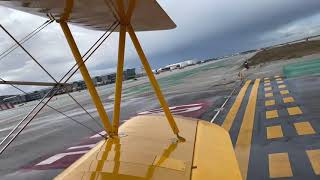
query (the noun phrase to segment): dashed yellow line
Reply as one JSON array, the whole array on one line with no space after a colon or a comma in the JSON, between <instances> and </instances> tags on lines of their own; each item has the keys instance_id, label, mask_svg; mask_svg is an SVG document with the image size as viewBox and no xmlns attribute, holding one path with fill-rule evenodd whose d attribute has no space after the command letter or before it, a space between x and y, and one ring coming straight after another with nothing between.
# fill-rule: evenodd
<instances>
[{"instance_id":1,"label":"dashed yellow line","mask_svg":"<svg viewBox=\"0 0 320 180\"><path fill-rule=\"evenodd\" d=\"M276 125L278 126L273 126L267 127L267 139L281 138L283 137L283 133L282 130L281 125Z\"/></svg>"},{"instance_id":2,"label":"dashed yellow line","mask_svg":"<svg viewBox=\"0 0 320 180\"><path fill-rule=\"evenodd\" d=\"M264 88L264 91L271 91L272 89L272 87L268 87Z\"/></svg>"},{"instance_id":3,"label":"dashed yellow line","mask_svg":"<svg viewBox=\"0 0 320 180\"><path fill-rule=\"evenodd\" d=\"M280 94L283 95L289 94L289 91L287 90L282 90L281 89Z\"/></svg>"},{"instance_id":4,"label":"dashed yellow line","mask_svg":"<svg viewBox=\"0 0 320 180\"><path fill-rule=\"evenodd\" d=\"M271 86L271 83L265 83L264 86L266 87L267 86Z\"/></svg>"},{"instance_id":5,"label":"dashed yellow line","mask_svg":"<svg viewBox=\"0 0 320 180\"><path fill-rule=\"evenodd\" d=\"M293 97L285 97L287 98L283 98L283 102L286 103L290 103L295 101Z\"/></svg>"},{"instance_id":6,"label":"dashed yellow line","mask_svg":"<svg viewBox=\"0 0 320 180\"><path fill-rule=\"evenodd\" d=\"M266 119L271 119L279 117L278 112L277 110L269 110L271 111L266 111Z\"/></svg>"},{"instance_id":7,"label":"dashed yellow line","mask_svg":"<svg viewBox=\"0 0 320 180\"><path fill-rule=\"evenodd\" d=\"M311 163L313 170L316 175L320 175L320 150L307 150L306 152L308 156L309 160Z\"/></svg>"},{"instance_id":8,"label":"dashed yellow line","mask_svg":"<svg viewBox=\"0 0 320 180\"><path fill-rule=\"evenodd\" d=\"M316 133L312 126L309 122L301 122L297 123L294 123L294 126L299 136L300 135L309 135L314 134Z\"/></svg>"},{"instance_id":9,"label":"dashed yellow line","mask_svg":"<svg viewBox=\"0 0 320 180\"><path fill-rule=\"evenodd\" d=\"M279 89L283 89L286 88L286 85L279 85L278 87Z\"/></svg>"},{"instance_id":10,"label":"dashed yellow line","mask_svg":"<svg viewBox=\"0 0 320 180\"><path fill-rule=\"evenodd\" d=\"M273 93L266 93L265 95L266 99L268 97L273 97Z\"/></svg>"},{"instance_id":11,"label":"dashed yellow line","mask_svg":"<svg viewBox=\"0 0 320 180\"><path fill-rule=\"evenodd\" d=\"M298 107L289 107L291 108L287 108L288 113L290 116L303 114L302 110Z\"/></svg>"},{"instance_id":12,"label":"dashed yellow line","mask_svg":"<svg viewBox=\"0 0 320 180\"><path fill-rule=\"evenodd\" d=\"M233 105L229 111L222 125L222 126L225 130L229 131L233 123L237 113L238 112L242 102L247 90L249 85L250 85L251 81L252 80L247 80L243 87L241 89Z\"/></svg>"},{"instance_id":13,"label":"dashed yellow line","mask_svg":"<svg viewBox=\"0 0 320 180\"><path fill-rule=\"evenodd\" d=\"M293 175L288 155L287 153L276 153L274 154L269 154L268 158L269 160L269 174L270 178L277 178L292 177Z\"/></svg>"},{"instance_id":14,"label":"dashed yellow line","mask_svg":"<svg viewBox=\"0 0 320 180\"><path fill-rule=\"evenodd\" d=\"M265 106L271 106L275 105L275 100L269 100L265 101Z\"/></svg>"},{"instance_id":15,"label":"dashed yellow line","mask_svg":"<svg viewBox=\"0 0 320 180\"><path fill-rule=\"evenodd\" d=\"M247 180L247 175L249 162L250 152L251 147L252 133L254 124L255 114L256 104L260 79L256 79L251 91L249 99L243 119L243 120L238 137L235 148L235 153L236 153L240 168L243 180Z\"/></svg>"}]
</instances>

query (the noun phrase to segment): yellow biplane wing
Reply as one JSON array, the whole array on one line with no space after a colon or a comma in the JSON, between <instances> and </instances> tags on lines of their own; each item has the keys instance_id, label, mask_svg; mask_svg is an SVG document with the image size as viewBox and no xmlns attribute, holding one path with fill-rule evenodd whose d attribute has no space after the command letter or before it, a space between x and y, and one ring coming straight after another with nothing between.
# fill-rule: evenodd
<instances>
[{"instance_id":1,"label":"yellow biplane wing","mask_svg":"<svg viewBox=\"0 0 320 180\"><path fill-rule=\"evenodd\" d=\"M48 14L58 20L65 19L69 22L89 29L100 30L106 30L108 25L113 23L117 18L119 19L117 4L116 0L11 0L9 1L0 1L0 5L12 8L40 16L47 17ZM155 0L136 0L134 10L131 19L131 24L136 31L142 31L163 30L175 28L175 24ZM124 8L128 9L129 4L129 0L123 0ZM119 31L118 27L117 31Z\"/></svg>"},{"instance_id":2,"label":"yellow biplane wing","mask_svg":"<svg viewBox=\"0 0 320 180\"><path fill-rule=\"evenodd\" d=\"M110 139L102 141L94 148L55 178L56 180L69 179L108 179L131 180L146 180L150 179L165 180L190 180L237 180L241 179L240 173L233 149L231 141L227 132L219 126L203 121L182 117L174 117L181 131L181 135L187 140L184 142L180 142L173 136L164 116L150 115L148 116L138 116L131 119L122 125L119 131L122 137L118 139Z\"/></svg>"},{"instance_id":3,"label":"yellow biplane wing","mask_svg":"<svg viewBox=\"0 0 320 180\"><path fill-rule=\"evenodd\" d=\"M205 121L180 117L173 117L153 73L136 35L134 31L143 31L162 30L175 28L175 24L155 0L66 0L62 1L54 0L0 0L0 4L9 7L42 16L47 16L60 24L85 82L91 97L106 131L109 136L103 140L94 148L59 175L55 179L119 179L123 180L148 179L168 179L183 180L187 179L200 180L236 180L241 179L240 172L229 135L223 128ZM97 92L67 23L71 23L95 30L104 30L115 21L121 25L116 28L119 32L119 46L116 85L113 119L110 121ZM119 128L121 95L125 45L127 31L134 45L165 115L166 116L139 116L127 121Z\"/></svg>"}]
</instances>

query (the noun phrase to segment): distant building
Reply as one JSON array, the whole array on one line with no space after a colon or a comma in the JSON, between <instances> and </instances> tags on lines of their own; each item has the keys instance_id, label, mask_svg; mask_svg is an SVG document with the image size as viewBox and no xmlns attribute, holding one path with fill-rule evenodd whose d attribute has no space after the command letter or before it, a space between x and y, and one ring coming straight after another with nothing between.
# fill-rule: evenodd
<instances>
[{"instance_id":1,"label":"distant building","mask_svg":"<svg viewBox=\"0 0 320 180\"><path fill-rule=\"evenodd\" d=\"M171 64L164 67L168 69L171 70L178 69L182 66L178 63L174 64ZM163 69L163 68L162 67L162 69Z\"/></svg>"},{"instance_id":2,"label":"distant building","mask_svg":"<svg viewBox=\"0 0 320 180\"><path fill-rule=\"evenodd\" d=\"M86 85L84 81L77 81L72 83L72 87L73 91L76 91L86 89Z\"/></svg>"},{"instance_id":3,"label":"distant building","mask_svg":"<svg viewBox=\"0 0 320 180\"><path fill-rule=\"evenodd\" d=\"M171 71L172 70L170 66L168 67L160 68L156 71L158 72L162 72Z\"/></svg>"},{"instance_id":4,"label":"distant building","mask_svg":"<svg viewBox=\"0 0 320 180\"><path fill-rule=\"evenodd\" d=\"M136 73L136 78L146 76L146 72L144 68L144 66L141 66L139 71L137 72Z\"/></svg>"},{"instance_id":5,"label":"distant building","mask_svg":"<svg viewBox=\"0 0 320 180\"><path fill-rule=\"evenodd\" d=\"M31 93L29 93L26 95L25 96L27 102L30 101L38 100L43 98L47 93L49 91L43 90L45 91L35 91Z\"/></svg>"},{"instance_id":6,"label":"distant building","mask_svg":"<svg viewBox=\"0 0 320 180\"><path fill-rule=\"evenodd\" d=\"M136 75L135 68L131 68L133 69L128 69L124 71L123 75L123 79L126 80L132 79L136 78Z\"/></svg>"},{"instance_id":7,"label":"distant building","mask_svg":"<svg viewBox=\"0 0 320 180\"><path fill-rule=\"evenodd\" d=\"M101 76L97 76L93 78L92 78L94 85L97 86L103 85L103 81Z\"/></svg>"},{"instance_id":8,"label":"distant building","mask_svg":"<svg viewBox=\"0 0 320 180\"><path fill-rule=\"evenodd\" d=\"M171 70L183 68L188 66L195 65L197 61L195 60L186 60L188 61L178 62L180 63L170 64L168 65L163 68L158 69L157 72L162 72Z\"/></svg>"},{"instance_id":9,"label":"distant building","mask_svg":"<svg viewBox=\"0 0 320 180\"><path fill-rule=\"evenodd\" d=\"M108 75L102 75L104 76L100 76L102 81L103 86L104 85L109 84L111 84L111 78L110 80Z\"/></svg>"},{"instance_id":10,"label":"distant building","mask_svg":"<svg viewBox=\"0 0 320 180\"><path fill-rule=\"evenodd\" d=\"M4 104L5 103L16 104L20 104L26 102L26 95L16 95L14 96L8 97L3 99Z\"/></svg>"},{"instance_id":11,"label":"distant building","mask_svg":"<svg viewBox=\"0 0 320 180\"><path fill-rule=\"evenodd\" d=\"M186 60L188 61L184 61L177 64L179 64L181 68L193 65L196 63L196 60Z\"/></svg>"},{"instance_id":12,"label":"distant building","mask_svg":"<svg viewBox=\"0 0 320 180\"><path fill-rule=\"evenodd\" d=\"M23 95L12 95L0 96L0 105L2 105L2 109L8 108L10 106L16 104L20 104L26 102L42 99L45 95L52 96L53 94L56 95L67 93L74 91L76 91L83 90L87 88L85 83L82 79L81 81L76 81L71 84L66 85L62 87L54 87L57 89L53 90L49 95L48 93L51 91L51 88L39 90ZM95 86L99 86L108 84L115 83L116 79L116 73L112 73L110 74L93 77L92 80ZM126 69L123 73L123 80L127 80L136 78L136 73L135 68L131 68L133 69Z\"/></svg>"},{"instance_id":13,"label":"distant building","mask_svg":"<svg viewBox=\"0 0 320 180\"><path fill-rule=\"evenodd\" d=\"M110 81L110 83L115 83L116 79L116 73L111 73L113 74L108 74L107 77Z\"/></svg>"}]
</instances>

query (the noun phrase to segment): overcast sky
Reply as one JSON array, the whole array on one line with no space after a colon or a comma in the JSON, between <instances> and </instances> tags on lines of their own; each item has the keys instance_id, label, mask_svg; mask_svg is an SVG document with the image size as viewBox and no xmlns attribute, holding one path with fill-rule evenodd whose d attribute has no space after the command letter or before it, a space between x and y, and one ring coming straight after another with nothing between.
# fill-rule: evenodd
<instances>
[{"instance_id":1,"label":"overcast sky","mask_svg":"<svg viewBox=\"0 0 320 180\"><path fill-rule=\"evenodd\" d=\"M296 39L320 33L320 0L314 0L227 0L189 0L185 1L177 0L160 0L158 1L177 25L175 30L137 33L153 68L157 68L168 64L190 59L198 59L198 60L220 56ZM24 45L57 80L73 65L74 61L60 28L57 23L53 23L46 28L33 39ZM41 70L20 48L10 55L0 61L0 77L6 80L51 81ZM23 37L45 21L43 18L3 7L0 7L0 23L4 26L18 39ZM89 70L92 76L110 73L115 71L116 65L118 34L114 33L88 63ZM91 31L73 25L71 29L82 53L86 51L103 32ZM127 41L125 68L139 68L141 65L130 41ZM0 53L14 43L4 32L0 32ZM0 85L0 95L14 93L13 89L5 85ZM21 87L31 92L34 87ZM78 73L73 80L82 78Z\"/></svg>"}]
</instances>

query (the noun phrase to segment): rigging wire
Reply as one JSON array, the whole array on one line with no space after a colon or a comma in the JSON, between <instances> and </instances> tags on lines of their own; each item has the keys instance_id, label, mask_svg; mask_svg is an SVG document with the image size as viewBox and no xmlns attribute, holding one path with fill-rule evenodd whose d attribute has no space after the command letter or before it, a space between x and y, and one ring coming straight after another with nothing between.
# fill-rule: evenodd
<instances>
[{"instance_id":1,"label":"rigging wire","mask_svg":"<svg viewBox=\"0 0 320 180\"><path fill-rule=\"evenodd\" d=\"M52 88L41 100L24 118L16 125L8 135L4 138L0 144L1 146L6 140L6 139L10 137L14 132L32 113L44 100L46 98L52 93L53 94L52 96L54 96L55 92L58 91L59 89L59 87L56 91L53 90L58 86L56 86ZM61 79L59 82L60 84L64 78L72 71L75 66L76 68L77 62ZM65 82L67 82L75 73L83 64L79 64L77 69L73 72ZM109 35L107 37L112 33L119 24L109 33ZM114 24L115 23L113 23L107 31L111 31L110 30ZM89 50L93 48L91 46L91 48ZM90 58L85 59L87 60ZM104 41L106 39L105 37ZM98 42L100 39L99 37L99 39ZM94 46L96 43L93 45ZM54 93L51 92L53 92L54 91ZM1 151L0 153L1 155Z\"/></svg>"},{"instance_id":2,"label":"rigging wire","mask_svg":"<svg viewBox=\"0 0 320 180\"><path fill-rule=\"evenodd\" d=\"M95 119L82 105L69 93L67 93L70 98L79 106L80 106L83 111L89 116L90 116L90 117L95 123L99 128L103 129L102 125L98 122L99 121Z\"/></svg>"},{"instance_id":3,"label":"rigging wire","mask_svg":"<svg viewBox=\"0 0 320 180\"><path fill-rule=\"evenodd\" d=\"M68 118L77 123L81 125L86 128L92 132L100 135L105 138L105 137L106 136L102 135L88 126L84 124L77 120L76 120L63 112L47 104L46 106L47 106L57 112ZM9 84L9 85L21 92L25 94L29 94L27 92L16 86L10 83ZM6 82L6 80L4 80L4 79L0 77L0 80L4 82Z\"/></svg>"},{"instance_id":4,"label":"rigging wire","mask_svg":"<svg viewBox=\"0 0 320 180\"><path fill-rule=\"evenodd\" d=\"M15 41L18 46L25 51L30 58L44 71L45 71L46 74L53 80L57 83L57 82L53 76L37 61L22 45L7 31L5 27L2 26L2 24L0 24L0 28L3 29L3 30L11 39Z\"/></svg>"},{"instance_id":5,"label":"rigging wire","mask_svg":"<svg viewBox=\"0 0 320 180\"><path fill-rule=\"evenodd\" d=\"M117 22L116 20L115 22L113 22L109 28L108 27L107 31L105 31L99 39L92 45L82 57L83 59L94 47L95 46L96 46L101 39L106 35Z\"/></svg>"},{"instance_id":6,"label":"rigging wire","mask_svg":"<svg viewBox=\"0 0 320 180\"><path fill-rule=\"evenodd\" d=\"M22 48L35 63L56 83L58 84L58 82L43 66L31 55L32 54L28 52L14 37L0 24L0 26L7 34L9 36L15 41L18 46ZM92 117L85 108L70 95L70 93L67 94L71 97L71 99L75 101L75 103L79 105L81 108L82 109L88 114L89 114L90 118L92 118L98 126L100 128L102 128L101 124L98 123L97 120Z\"/></svg>"},{"instance_id":7,"label":"rigging wire","mask_svg":"<svg viewBox=\"0 0 320 180\"><path fill-rule=\"evenodd\" d=\"M79 67L70 75L73 76L82 65L83 64L88 60L97 49L96 47L90 54L90 50L92 50L99 40L100 41L102 38L106 33L104 33L97 41L97 42L93 44L89 49L82 57L84 61L83 62L78 64L79 63L74 64L65 75L62 79L63 79L77 66ZM100 47L102 43L103 45L103 43L111 34L119 25L120 23L117 21L116 21L106 30L108 31L105 31L110 33L103 39L98 46L99 47ZM88 57L84 57L88 54L90 55ZM69 80L65 81L66 82ZM115 25L117 26L114 26Z\"/></svg>"},{"instance_id":8,"label":"rigging wire","mask_svg":"<svg viewBox=\"0 0 320 180\"><path fill-rule=\"evenodd\" d=\"M56 86L52 88L41 100L29 113L25 118L18 123L6 137L0 144L1 146L5 140L10 136L11 136L16 129L25 121L38 106L43 102L45 98L47 98L50 94L51 93L54 95L57 90L59 90L59 88L54 91L57 86ZM71 78L84 63L80 63L78 66L78 68L64 81L66 82ZM110 35L116 28L119 24L119 22L111 31L109 30L113 27L111 25L110 28L106 31L110 31L110 32L106 38L100 44L100 45L105 41L107 37L111 36ZM76 64L61 78L62 79L58 82L61 83L64 78L70 73L77 64ZM86 61L90 58L88 57L87 57ZM95 50L97 50L96 48ZM1 151L0 153L1 155ZM52 93L53 92L55 93Z\"/></svg>"},{"instance_id":9,"label":"rigging wire","mask_svg":"<svg viewBox=\"0 0 320 180\"><path fill-rule=\"evenodd\" d=\"M19 41L22 45L23 44L32 38L38 33L54 21L55 20L48 20L34 30L28 34L23 38ZM4 51L0 54L0 61L2 60L12 52L19 47L16 43Z\"/></svg>"},{"instance_id":10,"label":"rigging wire","mask_svg":"<svg viewBox=\"0 0 320 180\"><path fill-rule=\"evenodd\" d=\"M0 151L0 154L2 154L6 149L13 141L24 129L34 118L43 108L52 98L55 94L60 88L60 85L55 85L40 101L28 114L28 115L15 126L8 135L4 138L0 144L0 147L14 132L33 112L50 94L51 93L52 93L48 100L46 101L42 107L40 107L40 108L27 123L22 126L22 127L10 140ZM79 64L78 63L78 68L64 81L67 82L78 70L91 56L97 49L96 47L93 52L86 58L86 60ZM119 21L115 27L113 27L114 24L110 26L110 27L107 31L111 30L109 33L98 46L99 48L102 44L111 34L118 26L120 24ZM61 83L64 78L68 76L68 74L72 71L75 66L76 68L77 63L60 79L59 83Z\"/></svg>"}]
</instances>

